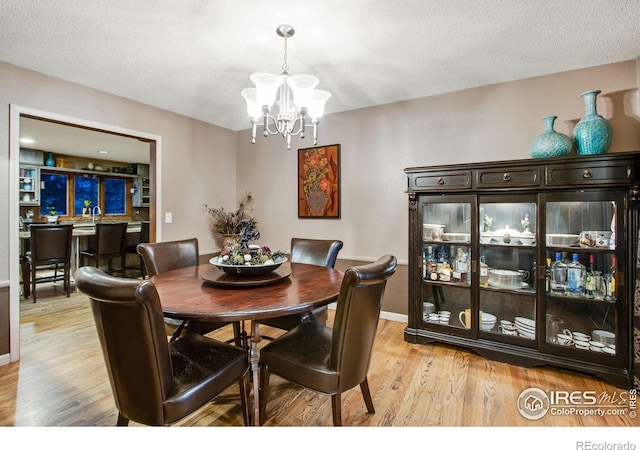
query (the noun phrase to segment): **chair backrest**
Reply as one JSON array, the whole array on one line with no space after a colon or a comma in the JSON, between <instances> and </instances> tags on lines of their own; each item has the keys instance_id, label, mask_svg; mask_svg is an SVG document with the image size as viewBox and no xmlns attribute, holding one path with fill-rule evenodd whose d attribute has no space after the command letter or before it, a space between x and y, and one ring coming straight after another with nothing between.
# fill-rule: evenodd
<instances>
[{"instance_id":1,"label":"chair backrest","mask_svg":"<svg viewBox=\"0 0 640 450\"><path fill-rule=\"evenodd\" d=\"M163 400L167 398L175 387L168 344L166 336L161 305L156 288L151 282L113 277L92 266L85 266L78 269L75 275L76 285L81 292L88 296L117 408L126 418L140 423L160 425L164 423Z\"/></svg>"},{"instance_id":2,"label":"chair backrest","mask_svg":"<svg viewBox=\"0 0 640 450\"><path fill-rule=\"evenodd\" d=\"M397 262L395 256L385 255L373 263L349 268L345 272L338 299L333 329L330 367L340 373L340 383L341 391L349 389L361 383L367 375L386 284L388 278L395 273Z\"/></svg>"},{"instance_id":3,"label":"chair backrest","mask_svg":"<svg viewBox=\"0 0 640 450\"><path fill-rule=\"evenodd\" d=\"M30 244L31 260L34 265L45 265L57 263L70 263L72 250L72 238L73 224L57 224L53 225L45 224L34 224L30 226L31 241Z\"/></svg>"},{"instance_id":4,"label":"chair backrest","mask_svg":"<svg viewBox=\"0 0 640 450\"><path fill-rule=\"evenodd\" d=\"M199 261L199 251L197 238L191 238L191 239L153 243L142 243L137 246L137 251L141 255L149 276L153 276L171 270L179 268L198 265Z\"/></svg>"},{"instance_id":5,"label":"chair backrest","mask_svg":"<svg viewBox=\"0 0 640 450\"><path fill-rule=\"evenodd\" d=\"M125 251L126 240L127 222L119 222L117 223L100 223L96 224L96 233L95 237L96 247L96 252L101 255L110 255L123 254Z\"/></svg>"},{"instance_id":6,"label":"chair backrest","mask_svg":"<svg viewBox=\"0 0 640 450\"><path fill-rule=\"evenodd\" d=\"M315 239L291 238L291 262L296 263L303 263L316 265L330 268L334 268L338 253L343 248L343 242L339 240L325 240Z\"/></svg>"}]
</instances>

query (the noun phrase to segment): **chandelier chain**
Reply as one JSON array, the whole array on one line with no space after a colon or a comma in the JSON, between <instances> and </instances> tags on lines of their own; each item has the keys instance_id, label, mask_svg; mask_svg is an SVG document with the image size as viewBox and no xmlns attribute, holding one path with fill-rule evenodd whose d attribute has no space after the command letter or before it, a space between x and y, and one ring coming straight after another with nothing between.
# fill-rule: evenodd
<instances>
[{"instance_id":1,"label":"chandelier chain","mask_svg":"<svg viewBox=\"0 0 640 450\"><path fill-rule=\"evenodd\" d=\"M287 74L288 74L289 66L288 67L287 56L287 40L288 36L286 33L284 36L284 62L282 68L283 72Z\"/></svg>"}]
</instances>

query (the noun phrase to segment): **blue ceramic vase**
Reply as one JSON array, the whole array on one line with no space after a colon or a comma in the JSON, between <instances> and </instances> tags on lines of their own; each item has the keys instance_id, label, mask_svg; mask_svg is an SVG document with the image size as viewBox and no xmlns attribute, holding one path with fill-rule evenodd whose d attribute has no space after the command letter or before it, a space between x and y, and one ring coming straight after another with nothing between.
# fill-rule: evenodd
<instances>
[{"instance_id":1,"label":"blue ceramic vase","mask_svg":"<svg viewBox=\"0 0 640 450\"><path fill-rule=\"evenodd\" d=\"M602 154L607 152L611 143L612 137L612 128L608 121L596 113L596 101L597 95L602 91L596 90L582 93L585 104L585 115L574 127L573 134L578 155L591 155Z\"/></svg>"},{"instance_id":2,"label":"blue ceramic vase","mask_svg":"<svg viewBox=\"0 0 640 450\"><path fill-rule=\"evenodd\" d=\"M55 166L55 161L53 157L53 155L50 151L48 154L47 160L46 158L45 163L46 166L51 167Z\"/></svg>"},{"instance_id":3,"label":"blue ceramic vase","mask_svg":"<svg viewBox=\"0 0 640 450\"><path fill-rule=\"evenodd\" d=\"M557 116L548 116L543 119L545 123L546 128L545 132L537 136L530 144L530 153L533 158L544 158L564 156L569 156L572 146L572 140L565 134L559 133L554 130L554 123Z\"/></svg>"}]
</instances>

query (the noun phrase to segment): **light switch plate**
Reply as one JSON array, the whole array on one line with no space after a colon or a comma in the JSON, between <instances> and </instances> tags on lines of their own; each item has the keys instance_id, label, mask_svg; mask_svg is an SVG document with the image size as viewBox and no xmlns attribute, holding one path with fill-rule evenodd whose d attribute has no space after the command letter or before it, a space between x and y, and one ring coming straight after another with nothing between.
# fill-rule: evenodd
<instances>
[{"instance_id":1,"label":"light switch plate","mask_svg":"<svg viewBox=\"0 0 640 450\"><path fill-rule=\"evenodd\" d=\"M172 223L172 213L170 212L166 212L165 215L165 223Z\"/></svg>"}]
</instances>

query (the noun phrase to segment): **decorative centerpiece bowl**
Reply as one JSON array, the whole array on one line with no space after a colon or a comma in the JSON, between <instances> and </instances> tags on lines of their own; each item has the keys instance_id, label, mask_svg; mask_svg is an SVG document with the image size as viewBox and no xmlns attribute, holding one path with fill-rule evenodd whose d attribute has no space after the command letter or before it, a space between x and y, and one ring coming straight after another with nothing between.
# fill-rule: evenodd
<instances>
[{"instance_id":1,"label":"decorative centerpiece bowl","mask_svg":"<svg viewBox=\"0 0 640 450\"><path fill-rule=\"evenodd\" d=\"M274 271L279 268L282 264L289 260L281 251L273 252L267 247L261 247L253 245L246 249L237 249L229 251L224 251L219 255L210 259L209 262L227 274L232 276L243 277L249 277L263 275Z\"/></svg>"}]
</instances>

